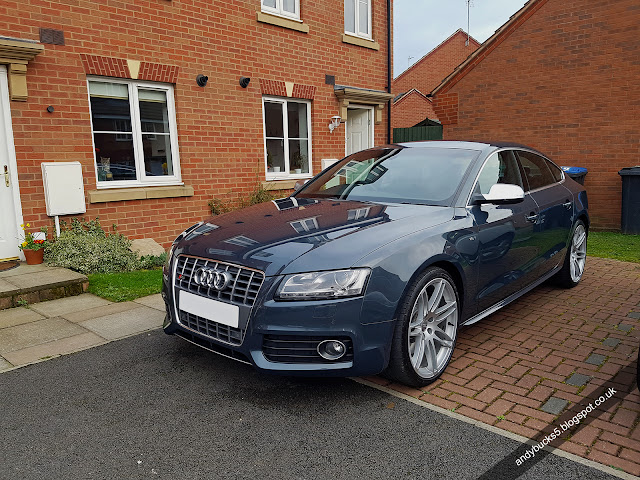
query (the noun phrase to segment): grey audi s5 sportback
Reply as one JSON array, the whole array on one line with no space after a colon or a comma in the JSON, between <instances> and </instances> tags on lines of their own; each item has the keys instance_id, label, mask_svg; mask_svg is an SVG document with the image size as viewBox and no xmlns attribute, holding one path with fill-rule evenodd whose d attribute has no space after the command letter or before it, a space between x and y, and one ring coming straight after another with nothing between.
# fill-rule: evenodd
<instances>
[{"instance_id":1,"label":"grey audi s5 sportback","mask_svg":"<svg viewBox=\"0 0 640 480\"><path fill-rule=\"evenodd\" d=\"M273 373L352 376L381 373L407 385L422 386L436 379L449 363L460 327L477 322L552 277L563 287L577 286L584 272L589 221L586 190L540 152L518 144L437 141L384 146L355 153L331 166L300 187L292 196L211 218L190 227L174 241L163 277L163 295L168 310L163 329L202 347Z\"/></svg>"}]
</instances>

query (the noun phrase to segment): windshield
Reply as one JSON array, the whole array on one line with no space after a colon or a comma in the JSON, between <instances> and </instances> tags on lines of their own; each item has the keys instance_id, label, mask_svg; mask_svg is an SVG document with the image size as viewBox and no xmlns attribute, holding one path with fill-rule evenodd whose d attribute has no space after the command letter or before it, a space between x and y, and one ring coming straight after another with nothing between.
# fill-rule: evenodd
<instances>
[{"instance_id":1,"label":"windshield","mask_svg":"<svg viewBox=\"0 0 640 480\"><path fill-rule=\"evenodd\" d=\"M435 205L450 205L456 192L470 165L480 152L476 150L428 147L430 148L387 148L371 149L359 152L345 158L316 179L304 186L295 196L299 198L323 198L347 200Z\"/></svg>"}]
</instances>

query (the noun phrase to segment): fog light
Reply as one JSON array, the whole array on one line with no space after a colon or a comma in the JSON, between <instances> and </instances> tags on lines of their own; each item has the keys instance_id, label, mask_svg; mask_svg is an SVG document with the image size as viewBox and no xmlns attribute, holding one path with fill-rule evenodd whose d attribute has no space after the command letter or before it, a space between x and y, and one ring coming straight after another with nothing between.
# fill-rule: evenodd
<instances>
[{"instance_id":1,"label":"fog light","mask_svg":"<svg viewBox=\"0 0 640 480\"><path fill-rule=\"evenodd\" d=\"M340 341L336 340L326 340L318 344L317 350L318 354L323 358L329 360L337 360L344 356L346 352L346 347L344 343Z\"/></svg>"}]
</instances>

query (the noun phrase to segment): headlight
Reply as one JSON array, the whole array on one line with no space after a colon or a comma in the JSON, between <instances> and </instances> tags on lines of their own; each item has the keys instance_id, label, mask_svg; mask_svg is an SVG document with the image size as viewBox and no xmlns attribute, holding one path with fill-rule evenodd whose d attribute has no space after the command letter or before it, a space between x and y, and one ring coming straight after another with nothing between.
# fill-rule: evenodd
<instances>
[{"instance_id":1,"label":"headlight","mask_svg":"<svg viewBox=\"0 0 640 480\"><path fill-rule=\"evenodd\" d=\"M341 298L362 295L370 272L369 268L359 268L361 269L340 270L324 272L315 272L289 275L284 278L276 293L276 299L283 300L308 300Z\"/></svg>"}]
</instances>

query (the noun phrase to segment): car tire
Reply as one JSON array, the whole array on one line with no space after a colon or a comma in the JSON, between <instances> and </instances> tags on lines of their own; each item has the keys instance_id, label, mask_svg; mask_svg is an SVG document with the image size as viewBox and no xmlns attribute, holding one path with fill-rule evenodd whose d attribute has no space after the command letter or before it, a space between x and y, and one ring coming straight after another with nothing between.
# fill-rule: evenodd
<instances>
[{"instance_id":1,"label":"car tire","mask_svg":"<svg viewBox=\"0 0 640 480\"><path fill-rule=\"evenodd\" d=\"M565 259L562 267L555 277L556 283L560 286L566 288L573 288L579 283L583 276L586 263L586 253L588 233L586 226L582 220L577 220L572 231L569 244L565 255Z\"/></svg>"},{"instance_id":2,"label":"car tire","mask_svg":"<svg viewBox=\"0 0 640 480\"><path fill-rule=\"evenodd\" d=\"M410 386L419 387L432 383L443 373L450 360L456 341L460 307L459 295L454 280L445 270L437 267L430 267L423 272L412 284L401 303L392 341L389 364L384 374L388 378Z\"/></svg>"}]
</instances>

